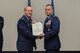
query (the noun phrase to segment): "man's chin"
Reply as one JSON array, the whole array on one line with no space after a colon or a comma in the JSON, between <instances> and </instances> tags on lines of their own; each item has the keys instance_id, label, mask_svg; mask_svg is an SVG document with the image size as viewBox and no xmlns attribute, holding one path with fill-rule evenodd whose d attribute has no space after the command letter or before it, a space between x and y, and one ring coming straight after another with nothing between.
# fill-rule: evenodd
<instances>
[{"instance_id":1,"label":"man's chin","mask_svg":"<svg viewBox=\"0 0 80 53\"><path fill-rule=\"evenodd\" d=\"M31 15L26 15L29 17L31 17Z\"/></svg>"},{"instance_id":2,"label":"man's chin","mask_svg":"<svg viewBox=\"0 0 80 53\"><path fill-rule=\"evenodd\" d=\"M49 16L49 14L46 15Z\"/></svg>"},{"instance_id":3,"label":"man's chin","mask_svg":"<svg viewBox=\"0 0 80 53\"><path fill-rule=\"evenodd\" d=\"M48 16L49 16L49 14L45 14Z\"/></svg>"}]
</instances>

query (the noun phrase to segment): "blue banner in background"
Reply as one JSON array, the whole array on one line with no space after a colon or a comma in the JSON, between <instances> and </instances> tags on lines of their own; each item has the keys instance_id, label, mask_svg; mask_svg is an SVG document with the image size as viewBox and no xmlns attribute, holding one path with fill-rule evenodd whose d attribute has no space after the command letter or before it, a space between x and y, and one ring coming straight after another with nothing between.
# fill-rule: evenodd
<instances>
[{"instance_id":1,"label":"blue banner in background","mask_svg":"<svg viewBox=\"0 0 80 53\"><path fill-rule=\"evenodd\" d=\"M28 6L31 6L31 0L28 0Z\"/></svg>"},{"instance_id":2,"label":"blue banner in background","mask_svg":"<svg viewBox=\"0 0 80 53\"><path fill-rule=\"evenodd\" d=\"M51 4L53 9L53 14L55 14L54 11L54 0L51 0Z\"/></svg>"}]
</instances>

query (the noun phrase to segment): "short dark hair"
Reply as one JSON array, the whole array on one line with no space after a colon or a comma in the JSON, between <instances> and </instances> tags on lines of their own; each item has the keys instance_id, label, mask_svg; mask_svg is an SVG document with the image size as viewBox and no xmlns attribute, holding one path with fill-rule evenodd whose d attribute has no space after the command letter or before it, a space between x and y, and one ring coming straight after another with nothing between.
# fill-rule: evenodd
<instances>
[{"instance_id":1,"label":"short dark hair","mask_svg":"<svg viewBox=\"0 0 80 53\"><path fill-rule=\"evenodd\" d=\"M26 11L26 7L32 7L30 6L25 6L24 11Z\"/></svg>"},{"instance_id":2,"label":"short dark hair","mask_svg":"<svg viewBox=\"0 0 80 53\"><path fill-rule=\"evenodd\" d=\"M47 4L46 6L53 6L51 4Z\"/></svg>"}]
</instances>

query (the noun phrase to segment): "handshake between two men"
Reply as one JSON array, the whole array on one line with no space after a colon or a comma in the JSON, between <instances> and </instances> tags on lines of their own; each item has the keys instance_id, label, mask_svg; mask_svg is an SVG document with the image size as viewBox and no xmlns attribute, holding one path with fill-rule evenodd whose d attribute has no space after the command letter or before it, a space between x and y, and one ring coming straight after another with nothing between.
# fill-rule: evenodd
<instances>
[{"instance_id":1,"label":"handshake between two men","mask_svg":"<svg viewBox=\"0 0 80 53\"><path fill-rule=\"evenodd\" d=\"M36 37L36 39L42 39L43 38L45 34L43 32L43 26L41 22L32 21L32 25L33 35L37 36ZM38 35L35 35L36 34Z\"/></svg>"},{"instance_id":2,"label":"handshake between two men","mask_svg":"<svg viewBox=\"0 0 80 53\"><path fill-rule=\"evenodd\" d=\"M42 39L44 37L44 33L39 34L37 37L36 35L36 39Z\"/></svg>"}]
</instances>

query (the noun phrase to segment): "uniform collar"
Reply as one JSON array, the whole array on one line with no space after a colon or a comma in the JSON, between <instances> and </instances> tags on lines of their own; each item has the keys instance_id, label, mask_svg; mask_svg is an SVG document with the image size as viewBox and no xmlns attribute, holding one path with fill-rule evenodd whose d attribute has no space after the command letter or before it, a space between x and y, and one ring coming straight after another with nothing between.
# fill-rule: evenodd
<instances>
[{"instance_id":1,"label":"uniform collar","mask_svg":"<svg viewBox=\"0 0 80 53\"><path fill-rule=\"evenodd\" d=\"M24 14L25 17L29 20L31 19L28 18L30 17Z\"/></svg>"},{"instance_id":2,"label":"uniform collar","mask_svg":"<svg viewBox=\"0 0 80 53\"><path fill-rule=\"evenodd\" d=\"M50 15L46 18L51 19L49 18L53 15Z\"/></svg>"}]
</instances>

